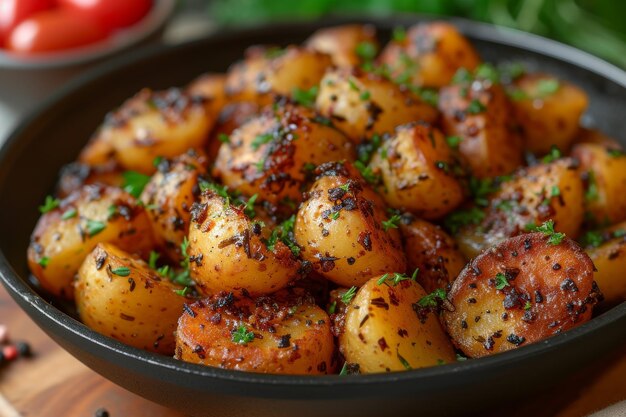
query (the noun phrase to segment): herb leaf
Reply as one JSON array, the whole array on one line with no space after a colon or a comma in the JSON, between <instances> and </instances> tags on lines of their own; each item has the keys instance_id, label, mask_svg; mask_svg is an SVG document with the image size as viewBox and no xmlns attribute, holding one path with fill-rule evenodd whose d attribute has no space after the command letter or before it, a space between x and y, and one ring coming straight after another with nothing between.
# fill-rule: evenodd
<instances>
[{"instance_id":1,"label":"herb leaf","mask_svg":"<svg viewBox=\"0 0 626 417\"><path fill-rule=\"evenodd\" d=\"M39 207L39 211L43 214L51 211L57 208L60 204L60 200L49 195L47 195L45 201L43 205Z\"/></svg>"},{"instance_id":2,"label":"herb leaf","mask_svg":"<svg viewBox=\"0 0 626 417\"><path fill-rule=\"evenodd\" d=\"M319 86L313 86L308 90L304 90L297 87L293 88L292 93L292 97L295 102L306 107L313 107L319 90Z\"/></svg>"},{"instance_id":3,"label":"herb leaf","mask_svg":"<svg viewBox=\"0 0 626 417\"><path fill-rule=\"evenodd\" d=\"M87 233L89 237L92 237L98 234L103 231L106 227L106 223L103 222L90 219L87 219L86 228Z\"/></svg>"},{"instance_id":4,"label":"herb leaf","mask_svg":"<svg viewBox=\"0 0 626 417\"><path fill-rule=\"evenodd\" d=\"M231 340L235 343L245 345L251 342L256 338L253 332L247 330L246 326L242 324L235 330L232 334Z\"/></svg>"},{"instance_id":5,"label":"herb leaf","mask_svg":"<svg viewBox=\"0 0 626 417\"><path fill-rule=\"evenodd\" d=\"M401 220L401 216L397 214L394 214L387 220L381 222L383 227L384 231L387 231L392 228L397 229L399 224Z\"/></svg>"},{"instance_id":6,"label":"herb leaf","mask_svg":"<svg viewBox=\"0 0 626 417\"><path fill-rule=\"evenodd\" d=\"M417 305L421 307L438 307L437 299L441 300L441 301L445 300L447 295L446 291L442 288L438 288L431 293L425 296L418 300Z\"/></svg>"},{"instance_id":7,"label":"herb leaf","mask_svg":"<svg viewBox=\"0 0 626 417\"><path fill-rule=\"evenodd\" d=\"M346 305L350 303L356 294L357 289L358 288L354 286L349 289L342 295L340 299L341 299L342 303L346 304Z\"/></svg>"},{"instance_id":8,"label":"herb leaf","mask_svg":"<svg viewBox=\"0 0 626 417\"><path fill-rule=\"evenodd\" d=\"M138 172L134 171L127 171L122 174L123 178L123 189L127 192L132 195L136 198L139 198L143 190L152 177L142 174Z\"/></svg>"},{"instance_id":9,"label":"herb leaf","mask_svg":"<svg viewBox=\"0 0 626 417\"><path fill-rule=\"evenodd\" d=\"M510 285L505 275L505 274L499 272L499 273L496 274L495 279L495 287L497 290L501 290Z\"/></svg>"},{"instance_id":10,"label":"herb leaf","mask_svg":"<svg viewBox=\"0 0 626 417\"><path fill-rule=\"evenodd\" d=\"M61 217L62 220L67 220L76 217L77 213L77 210L74 208L70 208L70 209L65 211Z\"/></svg>"},{"instance_id":11,"label":"herb leaf","mask_svg":"<svg viewBox=\"0 0 626 417\"><path fill-rule=\"evenodd\" d=\"M111 269L111 273L120 276L125 277L129 275L130 275L131 270L127 267L117 267L119 268Z\"/></svg>"},{"instance_id":12,"label":"herb leaf","mask_svg":"<svg viewBox=\"0 0 626 417\"><path fill-rule=\"evenodd\" d=\"M554 220L548 220L540 226L535 227L533 231L541 232L545 235L549 237L548 243L552 245L557 245L561 243L565 237L565 233L556 232L554 228Z\"/></svg>"},{"instance_id":13,"label":"herb leaf","mask_svg":"<svg viewBox=\"0 0 626 417\"><path fill-rule=\"evenodd\" d=\"M257 150L258 150L261 145L266 144L270 142L275 138L272 134L267 133L265 134L257 135L253 140L251 144L252 149L256 151Z\"/></svg>"}]
</instances>

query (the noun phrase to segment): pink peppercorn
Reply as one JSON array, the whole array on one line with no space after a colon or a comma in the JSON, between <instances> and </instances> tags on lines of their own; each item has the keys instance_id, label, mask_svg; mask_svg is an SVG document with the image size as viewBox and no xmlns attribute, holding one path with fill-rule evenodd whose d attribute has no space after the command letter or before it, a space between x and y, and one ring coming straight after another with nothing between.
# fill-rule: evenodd
<instances>
[{"instance_id":1,"label":"pink peppercorn","mask_svg":"<svg viewBox=\"0 0 626 417\"><path fill-rule=\"evenodd\" d=\"M19 353L17 347L13 345L7 345L2 348L2 352L5 359L5 360L9 361L13 360L17 358Z\"/></svg>"}]
</instances>

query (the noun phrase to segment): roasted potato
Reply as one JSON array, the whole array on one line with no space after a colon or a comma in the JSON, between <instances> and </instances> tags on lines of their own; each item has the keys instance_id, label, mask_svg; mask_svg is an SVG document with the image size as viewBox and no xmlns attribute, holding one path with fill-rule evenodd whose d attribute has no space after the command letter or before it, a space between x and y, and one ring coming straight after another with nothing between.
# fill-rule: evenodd
<instances>
[{"instance_id":1,"label":"roasted potato","mask_svg":"<svg viewBox=\"0 0 626 417\"><path fill-rule=\"evenodd\" d=\"M328 71L321 82L316 101L316 107L320 114L331 119L334 125L343 132L353 141L358 143L371 137L375 134L392 133L396 126L410 122L421 121L430 123L436 120L438 113L435 108L421 101L419 97L402 88L380 75L356 69L341 68Z\"/></svg>"},{"instance_id":2,"label":"roasted potato","mask_svg":"<svg viewBox=\"0 0 626 417\"><path fill-rule=\"evenodd\" d=\"M395 285L386 282L383 277L375 277L366 282L359 290L347 309L344 330L339 337L339 347L347 362L351 364L358 364L360 373L374 373L396 371L439 365L456 361L454 350L435 313L429 312L417 315L418 301L427 295L420 285L410 280L404 280Z\"/></svg>"},{"instance_id":3,"label":"roasted potato","mask_svg":"<svg viewBox=\"0 0 626 417\"><path fill-rule=\"evenodd\" d=\"M469 263L454 282L446 299L453 305L442 312L445 326L455 345L469 357L480 357L513 349L519 346L539 341L589 320L600 295L593 278L593 263L587 254L571 239L557 234L532 233L511 238L484 252Z\"/></svg>"},{"instance_id":4,"label":"roasted potato","mask_svg":"<svg viewBox=\"0 0 626 417\"><path fill-rule=\"evenodd\" d=\"M590 223L599 226L621 222L626 219L626 154L621 150L610 148L600 144L582 143L574 147L571 155L580 162L580 168L585 186L585 209L587 213L586 220Z\"/></svg>"},{"instance_id":5,"label":"roasted potato","mask_svg":"<svg viewBox=\"0 0 626 417\"><path fill-rule=\"evenodd\" d=\"M516 79L509 88L509 95L512 99L512 110L522 134L525 148L538 155L547 154L554 145L562 151L568 151L579 130L579 121L588 104L588 100L584 91L572 84L545 74L525 74Z\"/></svg>"},{"instance_id":6,"label":"roasted potato","mask_svg":"<svg viewBox=\"0 0 626 417\"><path fill-rule=\"evenodd\" d=\"M217 157L221 144L230 142L230 136L234 130L238 128L260 113L261 108L257 103L251 102L235 102L225 105L219 115L215 126L211 134L208 146L208 154L209 160L213 162Z\"/></svg>"},{"instance_id":7,"label":"roasted potato","mask_svg":"<svg viewBox=\"0 0 626 417\"><path fill-rule=\"evenodd\" d=\"M84 259L98 243L112 243L124 250L146 256L154 246L154 240L149 219L145 211L131 195L117 188L100 185L87 185L54 205L59 206L47 212L41 216L33 232L28 250L28 260L29 268L39 281L42 287L51 293L69 299L73 299L73 279Z\"/></svg>"},{"instance_id":8,"label":"roasted potato","mask_svg":"<svg viewBox=\"0 0 626 417\"><path fill-rule=\"evenodd\" d=\"M356 170L348 163L327 163L316 169L317 179L308 193L308 199L301 204L296 219L294 231L296 241L302 249L301 255L303 259L312 263L315 270L324 277L340 285L348 287L361 285L371 278L389 271L406 272L406 262L398 231L391 226L382 223L388 221L383 201L361 178Z\"/></svg>"},{"instance_id":9,"label":"roasted potato","mask_svg":"<svg viewBox=\"0 0 626 417\"><path fill-rule=\"evenodd\" d=\"M623 149L619 142L615 139L608 136L597 130L581 127L574 141L574 145L581 143L586 143L597 144L605 146L607 149L618 150Z\"/></svg>"},{"instance_id":10,"label":"roasted potato","mask_svg":"<svg viewBox=\"0 0 626 417\"><path fill-rule=\"evenodd\" d=\"M268 108L258 117L254 118L231 134L229 141L220 147L213 174L231 189L236 189L249 196L258 194L259 201L267 201L275 205L282 204L292 205L302 200L302 194L309 182L311 171L314 167L322 163L335 160L354 159L355 153L353 146L342 133L319 121L311 110L302 106L285 103L277 109Z\"/></svg>"},{"instance_id":11,"label":"roasted potato","mask_svg":"<svg viewBox=\"0 0 626 417\"><path fill-rule=\"evenodd\" d=\"M306 91L318 85L326 70L332 63L329 55L307 48L294 46L290 46L284 49L276 48L255 47L247 49L245 59L232 66L228 71L225 88L227 96L230 101L244 101L255 102L261 105L271 104L274 95L291 96L296 89Z\"/></svg>"},{"instance_id":12,"label":"roasted potato","mask_svg":"<svg viewBox=\"0 0 626 417\"><path fill-rule=\"evenodd\" d=\"M107 115L105 121L79 156L79 161L88 165L102 165L114 158L126 169L151 175L155 170L153 163L154 159L159 156L169 158L175 157L191 148L203 148L217 116L211 109L206 98L200 95L194 96L179 89L173 88L168 90L157 92L145 89L127 101L117 110Z\"/></svg>"},{"instance_id":13,"label":"roasted potato","mask_svg":"<svg viewBox=\"0 0 626 417\"><path fill-rule=\"evenodd\" d=\"M400 225L409 271L414 271L419 268L416 280L429 294L439 288L445 288L454 281L466 263L466 261L454 239L438 226L413 216L405 214L401 218Z\"/></svg>"},{"instance_id":14,"label":"roasted potato","mask_svg":"<svg viewBox=\"0 0 626 417\"><path fill-rule=\"evenodd\" d=\"M606 304L610 305L618 303L622 301L626 301L626 276L624 272L626 269L626 222L622 222L600 231L592 231L588 232L583 236L583 240L586 245L585 249L592 260L596 268L594 278L598 285L604 297Z\"/></svg>"},{"instance_id":15,"label":"roasted potato","mask_svg":"<svg viewBox=\"0 0 626 417\"><path fill-rule=\"evenodd\" d=\"M100 242L85 259L79 270L75 290L77 309L82 322L98 332L138 348L171 356L174 354L175 344L174 331L187 299L174 291L182 291L182 287L172 283L149 268L145 262L111 244Z\"/></svg>"},{"instance_id":16,"label":"roasted potato","mask_svg":"<svg viewBox=\"0 0 626 417\"><path fill-rule=\"evenodd\" d=\"M276 294L255 299L231 293L221 293L192 304L180 318L176 335L177 344L176 358L189 362L236 370L264 373L303 374L323 374L332 373L334 369L334 343L327 314L315 304L312 298L297 292L283 290Z\"/></svg>"},{"instance_id":17,"label":"roasted potato","mask_svg":"<svg viewBox=\"0 0 626 417\"><path fill-rule=\"evenodd\" d=\"M225 87L226 83L226 74L207 73L200 76L191 82L187 88L187 92L193 97L204 97L207 101L206 105L209 107L211 114L216 115L220 112L227 102Z\"/></svg>"},{"instance_id":18,"label":"roasted potato","mask_svg":"<svg viewBox=\"0 0 626 417\"><path fill-rule=\"evenodd\" d=\"M481 62L477 52L465 37L451 24L444 22L429 22L415 25L406 31L397 31L392 41L384 48L379 59L380 64L387 66L396 80L401 80L418 86L433 87L439 88L449 84L457 70L461 68L472 70Z\"/></svg>"},{"instance_id":19,"label":"roasted potato","mask_svg":"<svg viewBox=\"0 0 626 417\"><path fill-rule=\"evenodd\" d=\"M191 262L190 273L197 285L197 289L201 294L208 295L215 294L221 291L233 291L244 290L254 296L268 294L278 291L300 276L300 263L285 242L288 234L286 225L281 230L281 235L274 233L261 221L253 221L246 213L246 208L232 204L225 198L217 195L212 191L205 191L191 209L191 226L189 232L189 245L188 252ZM300 249L291 243L294 253Z\"/></svg>"},{"instance_id":20,"label":"roasted potato","mask_svg":"<svg viewBox=\"0 0 626 417\"><path fill-rule=\"evenodd\" d=\"M476 256L480 251L497 244L505 239L528 231L548 220L554 220L555 229L573 238L577 238L583 219L583 185L578 173L576 161L569 159L561 159L554 162L519 170L512 180L504 182L499 191L489 197L487 206L482 212L478 212L475 224L465 227L455 236L461 250L468 258Z\"/></svg>"},{"instance_id":21,"label":"roasted potato","mask_svg":"<svg viewBox=\"0 0 626 417\"><path fill-rule=\"evenodd\" d=\"M378 49L378 42L376 38L376 30L374 26L368 25L345 25L319 29L307 40L306 45L310 48L317 51L328 54L331 58L334 65L338 67L355 67L374 58Z\"/></svg>"},{"instance_id":22,"label":"roasted potato","mask_svg":"<svg viewBox=\"0 0 626 417\"><path fill-rule=\"evenodd\" d=\"M101 184L122 187L124 183L123 172L115 161L111 161L103 165L91 166L75 162L65 165L61 170L59 179L57 183L56 193L59 198L64 198L88 184Z\"/></svg>"},{"instance_id":23,"label":"roasted potato","mask_svg":"<svg viewBox=\"0 0 626 417\"><path fill-rule=\"evenodd\" d=\"M457 136L460 140L458 145L459 151L471 172L475 176L480 178L491 177L509 174L522 164L522 143L520 137L513 127L510 105L502 87L488 79L475 78L467 80L442 88L440 92L439 107L442 113L442 125L444 133L449 136Z\"/></svg>"},{"instance_id":24,"label":"roasted potato","mask_svg":"<svg viewBox=\"0 0 626 417\"><path fill-rule=\"evenodd\" d=\"M379 192L391 207L411 212L426 219L436 219L444 216L462 202L464 198L463 189L452 171L456 162L443 134L438 129L422 124L410 124L397 128L395 135L383 142L381 148L375 153L370 165L375 171L380 173L382 180Z\"/></svg>"},{"instance_id":25,"label":"roasted potato","mask_svg":"<svg viewBox=\"0 0 626 417\"><path fill-rule=\"evenodd\" d=\"M200 193L199 181L206 172L206 157L194 149L171 160L161 159L157 166L157 170L143 190L140 199L145 207L151 221L156 242L171 260L180 262L183 258L180 247L184 239L188 234L191 215L190 211L195 199Z\"/></svg>"}]
</instances>

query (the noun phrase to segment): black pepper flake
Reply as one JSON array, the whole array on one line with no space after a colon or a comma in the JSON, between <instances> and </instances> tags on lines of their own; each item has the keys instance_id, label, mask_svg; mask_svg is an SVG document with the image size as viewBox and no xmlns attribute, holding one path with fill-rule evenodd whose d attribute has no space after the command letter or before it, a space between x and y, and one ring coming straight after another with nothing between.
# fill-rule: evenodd
<instances>
[{"instance_id":1,"label":"black pepper flake","mask_svg":"<svg viewBox=\"0 0 626 417\"><path fill-rule=\"evenodd\" d=\"M204 348L200 345L196 345L193 349L192 352L196 354L200 359L205 359L205 357L206 357Z\"/></svg>"},{"instance_id":2,"label":"black pepper flake","mask_svg":"<svg viewBox=\"0 0 626 417\"><path fill-rule=\"evenodd\" d=\"M188 304L183 304L183 308L184 312L190 316L190 317L195 318L196 316L196 314L191 308Z\"/></svg>"},{"instance_id":3,"label":"black pepper flake","mask_svg":"<svg viewBox=\"0 0 626 417\"><path fill-rule=\"evenodd\" d=\"M495 344L493 337L489 336L483 344L484 348L489 351L492 351Z\"/></svg>"},{"instance_id":4,"label":"black pepper flake","mask_svg":"<svg viewBox=\"0 0 626 417\"><path fill-rule=\"evenodd\" d=\"M530 250L532 248L532 244L530 239L525 239L524 242L524 246L525 250Z\"/></svg>"},{"instance_id":5,"label":"black pepper flake","mask_svg":"<svg viewBox=\"0 0 626 417\"><path fill-rule=\"evenodd\" d=\"M552 269L556 271L556 270L560 270L561 269L561 265L559 263L555 263L552 267Z\"/></svg>"},{"instance_id":6,"label":"black pepper flake","mask_svg":"<svg viewBox=\"0 0 626 417\"><path fill-rule=\"evenodd\" d=\"M561 284L560 287L562 290L574 292L578 292L578 288L574 281L570 278L566 278Z\"/></svg>"},{"instance_id":7,"label":"black pepper flake","mask_svg":"<svg viewBox=\"0 0 626 417\"><path fill-rule=\"evenodd\" d=\"M512 333L508 335L506 340L510 343L515 344L513 345L518 346L525 342L525 338L521 336L516 335Z\"/></svg>"},{"instance_id":8,"label":"black pepper flake","mask_svg":"<svg viewBox=\"0 0 626 417\"><path fill-rule=\"evenodd\" d=\"M361 232L358 238L358 242L368 251L372 251L372 247L371 234L370 232Z\"/></svg>"},{"instance_id":9,"label":"black pepper flake","mask_svg":"<svg viewBox=\"0 0 626 417\"><path fill-rule=\"evenodd\" d=\"M94 417L110 417L110 416L109 412L105 409L103 408L98 408L94 414Z\"/></svg>"},{"instance_id":10,"label":"black pepper flake","mask_svg":"<svg viewBox=\"0 0 626 417\"><path fill-rule=\"evenodd\" d=\"M462 320L461 323L461 328L463 329L467 329L468 327L468 325L466 321L464 320Z\"/></svg>"},{"instance_id":11,"label":"black pepper flake","mask_svg":"<svg viewBox=\"0 0 626 417\"><path fill-rule=\"evenodd\" d=\"M201 253L197 255L192 255L189 257L189 261L193 263L194 261L198 267L200 267L202 266L203 254Z\"/></svg>"},{"instance_id":12,"label":"black pepper flake","mask_svg":"<svg viewBox=\"0 0 626 417\"><path fill-rule=\"evenodd\" d=\"M482 272L481 271L479 267L475 265L471 265L472 270L475 276L480 276Z\"/></svg>"},{"instance_id":13,"label":"black pepper flake","mask_svg":"<svg viewBox=\"0 0 626 417\"><path fill-rule=\"evenodd\" d=\"M476 304L477 302L478 301L474 298L470 298L466 301L470 304Z\"/></svg>"},{"instance_id":14,"label":"black pepper flake","mask_svg":"<svg viewBox=\"0 0 626 417\"><path fill-rule=\"evenodd\" d=\"M355 262L356 261L355 258L351 257L349 257L348 259L347 257L347 262L349 265L353 265Z\"/></svg>"},{"instance_id":15,"label":"black pepper flake","mask_svg":"<svg viewBox=\"0 0 626 417\"><path fill-rule=\"evenodd\" d=\"M470 283L468 286L473 289L476 289L477 288L477 284L475 283Z\"/></svg>"},{"instance_id":16,"label":"black pepper flake","mask_svg":"<svg viewBox=\"0 0 626 417\"><path fill-rule=\"evenodd\" d=\"M290 340L291 336L290 334L286 334L286 335L281 336L278 343L278 348L286 348L290 346Z\"/></svg>"},{"instance_id":17,"label":"black pepper flake","mask_svg":"<svg viewBox=\"0 0 626 417\"><path fill-rule=\"evenodd\" d=\"M317 366L317 370L320 372L326 372L327 366L325 361L323 361Z\"/></svg>"},{"instance_id":18,"label":"black pepper flake","mask_svg":"<svg viewBox=\"0 0 626 417\"><path fill-rule=\"evenodd\" d=\"M95 260L96 264L96 269L99 270L102 268L108 256L109 255L105 252L100 252L96 258Z\"/></svg>"},{"instance_id":19,"label":"black pepper flake","mask_svg":"<svg viewBox=\"0 0 626 417\"><path fill-rule=\"evenodd\" d=\"M159 347L161 340L164 339L165 336L166 335L162 334L157 337L157 339L153 342L153 346L155 349Z\"/></svg>"},{"instance_id":20,"label":"black pepper flake","mask_svg":"<svg viewBox=\"0 0 626 417\"><path fill-rule=\"evenodd\" d=\"M538 303L542 303L543 301L543 296L539 290L536 290L535 293L535 302Z\"/></svg>"},{"instance_id":21,"label":"black pepper flake","mask_svg":"<svg viewBox=\"0 0 626 417\"><path fill-rule=\"evenodd\" d=\"M369 314L366 314L361 321L359 325L359 328L361 328L369 318Z\"/></svg>"}]
</instances>

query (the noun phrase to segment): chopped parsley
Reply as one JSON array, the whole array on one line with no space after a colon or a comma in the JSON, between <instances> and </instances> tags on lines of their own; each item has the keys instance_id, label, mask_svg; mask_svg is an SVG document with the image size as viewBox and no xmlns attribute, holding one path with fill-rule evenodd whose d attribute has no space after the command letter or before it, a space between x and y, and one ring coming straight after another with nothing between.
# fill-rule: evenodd
<instances>
[{"instance_id":1,"label":"chopped parsley","mask_svg":"<svg viewBox=\"0 0 626 417\"><path fill-rule=\"evenodd\" d=\"M447 138L446 136L446 141L449 146L454 149L458 148L462 138L458 136L448 136Z\"/></svg>"},{"instance_id":2,"label":"chopped parsley","mask_svg":"<svg viewBox=\"0 0 626 417\"><path fill-rule=\"evenodd\" d=\"M251 219L253 219L256 215L256 213L254 207L256 201L258 197L258 194L253 194L255 195L251 196L245 204L243 209L245 214Z\"/></svg>"},{"instance_id":3,"label":"chopped parsley","mask_svg":"<svg viewBox=\"0 0 626 417\"><path fill-rule=\"evenodd\" d=\"M417 305L424 308L429 307L438 307L438 299L442 301L445 300L447 295L445 290L442 288L437 288L431 293L423 297L418 300Z\"/></svg>"},{"instance_id":4,"label":"chopped parsley","mask_svg":"<svg viewBox=\"0 0 626 417\"><path fill-rule=\"evenodd\" d=\"M276 228L272 232L268 239L264 240L264 242L268 250L273 252L275 249L275 245L280 241L284 243L291 251L294 256L299 256L301 249L295 242L293 232L295 221L295 215L292 215L291 217L284 221Z\"/></svg>"},{"instance_id":5,"label":"chopped parsley","mask_svg":"<svg viewBox=\"0 0 626 417\"><path fill-rule=\"evenodd\" d=\"M365 181L373 185L375 185L379 183L381 179L379 175L375 174L371 167L368 166L359 160L354 163L355 168L360 172Z\"/></svg>"},{"instance_id":6,"label":"chopped parsley","mask_svg":"<svg viewBox=\"0 0 626 417\"><path fill-rule=\"evenodd\" d=\"M524 306L524 310L528 311L529 310L532 308L531 302L527 300Z\"/></svg>"},{"instance_id":7,"label":"chopped parsley","mask_svg":"<svg viewBox=\"0 0 626 417\"><path fill-rule=\"evenodd\" d=\"M469 104L466 110L468 113L473 114L478 114L485 111L486 107L479 101L480 100L474 99Z\"/></svg>"},{"instance_id":8,"label":"chopped parsley","mask_svg":"<svg viewBox=\"0 0 626 417\"><path fill-rule=\"evenodd\" d=\"M624 151L620 149L608 149L607 152L609 155L610 156L615 158L624 156L625 155L626 155Z\"/></svg>"},{"instance_id":9,"label":"chopped parsley","mask_svg":"<svg viewBox=\"0 0 626 417\"><path fill-rule=\"evenodd\" d=\"M350 303L356 294L357 288L356 286L353 286L345 292L341 297L340 300L341 298L342 303L346 304L346 305Z\"/></svg>"},{"instance_id":10,"label":"chopped parsley","mask_svg":"<svg viewBox=\"0 0 626 417\"><path fill-rule=\"evenodd\" d=\"M358 44L355 48L355 52L359 58L360 58L364 61L368 62L373 60L376 56L377 52L377 47L374 43L367 41L363 41Z\"/></svg>"},{"instance_id":11,"label":"chopped parsley","mask_svg":"<svg viewBox=\"0 0 626 417\"><path fill-rule=\"evenodd\" d=\"M458 210L453 212L447 216L444 220L444 225L452 234L456 234L462 227L469 225L476 225L480 223L485 217L485 213L478 207L474 207L466 210Z\"/></svg>"},{"instance_id":12,"label":"chopped parsley","mask_svg":"<svg viewBox=\"0 0 626 417\"><path fill-rule=\"evenodd\" d=\"M123 184L122 186L125 191L132 195L136 198L139 198L143 190L148 183L152 177L140 173L135 171L127 171L122 174L123 178Z\"/></svg>"},{"instance_id":13,"label":"chopped parsley","mask_svg":"<svg viewBox=\"0 0 626 417\"><path fill-rule=\"evenodd\" d=\"M560 189L558 185L553 185L551 188L551 192L550 197L557 197L561 195L561 193Z\"/></svg>"},{"instance_id":14,"label":"chopped parsley","mask_svg":"<svg viewBox=\"0 0 626 417\"><path fill-rule=\"evenodd\" d=\"M265 134L257 135L253 140L251 144L252 149L256 151L257 150L258 150L260 146L266 144L270 142L275 138L272 134L267 133Z\"/></svg>"},{"instance_id":15,"label":"chopped parsley","mask_svg":"<svg viewBox=\"0 0 626 417\"><path fill-rule=\"evenodd\" d=\"M539 98L544 98L557 92L560 87L559 81L555 79L542 79L537 82L536 87L536 92Z\"/></svg>"},{"instance_id":16,"label":"chopped parsley","mask_svg":"<svg viewBox=\"0 0 626 417\"><path fill-rule=\"evenodd\" d=\"M253 332L247 330L246 326L242 324L235 330L232 334L231 340L235 343L245 345L251 342L256 338Z\"/></svg>"},{"instance_id":17,"label":"chopped parsley","mask_svg":"<svg viewBox=\"0 0 626 417\"><path fill-rule=\"evenodd\" d=\"M556 232L554 228L554 220L549 220L545 222L540 226L537 226L532 229L534 231L540 232L549 237L548 243L552 245L557 245L561 243L565 237L565 233Z\"/></svg>"},{"instance_id":18,"label":"chopped parsley","mask_svg":"<svg viewBox=\"0 0 626 417\"><path fill-rule=\"evenodd\" d=\"M397 42L403 42L406 38L406 31L404 27L398 26L393 29L392 35L392 39Z\"/></svg>"},{"instance_id":19,"label":"chopped parsley","mask_svg":"<svg viewBox=\"0 0 626 417\"><path fill-rule=\"evenodd\" d=\"M340 216L340 212L338 211L334 211L336 212L333 212L330 216L332 220L337 220Z\"/></svg>"},{"instance_id":20,"label":"chopped parsley","mask_svg":"<svg viewBox=\"0 0 626 417\"><path fill-rule=\"evenodd\" d=\"M392 286L397 286L400 282L408 280L416 281L416 278L419 271L418 267L413 273L411 277L404 274L399 273L395 273L391 274L387 273L381 276L377 281L377 285L387 284L387 282L390 282Z\"/></svg>"},{"instance_id":21,"label":"chopped parsley","mask_svg":"<svg viewBox=\"0 0 626 417\"><path fill-rule=\"evenodd\" d=\"M542 162L547 164L552 162L560 158L561 158L562 154L558 147L554 146L553 144L550 150L550 151L547 155L542 158Z\"/></svg>"},{"instance_id":22,"label":"chopped parsley","mask_svg":"<svg viewBox=\"0 0 626 417\"><path fill-rule=\"evenodd\" d=\"M334 301L328 306L327 313L330 315L334 314L336 311L336 305L337 305L336 301Z\"/></svg>"},{"instance_id":23,"label":"chopped parsley","mask_svg":"<svg viewBox=\"0 0 626 417\"><path fill-rule=\"evenodd\" d=\"M409 363L404 357L400 355L398 349L397 352L397 356L399 360L403 366L406 370L411 370L412 368Z\"/></svg>"},{"instance_id":24,"label":"chopped parsley","mask_svg":"<svg viewBox=\"0 0 626 417\"><path fill-rule=\"evenodd\" d=\"M371 96L370 92L368 91L362 91L360 95L360 100L365 101L369 100Z\"/></svg>"},{"instance_id":25,"label":"chopped parsley","mask_svg":"<svg viewBox=\"0 0 626 417\"><path fill-rule=\"evenodd\" d=\"M230 143L230 136L226 134L222 133L221 132L218 136L218 140L222 143Z\"/></svg>"},{"instance_id":26,"label":"chopped parsley","mask_svg":"<svg viewBox=\"0 0 626 417\"><path fill-rule=\"evenodd\" d=\"M456 360L459 361L466 361L468 358L458 353L456 355Z\"/></svg>"},{"instance_id":27,"label":"chopped parsley","mask_svg":"<svg viewBox=\"0 0 626 417\"><path fill-rule=\"evenodd\" d=\"M74 208L70 208L69 210L65 211L61 217L62 220L67 220L76 217L77 213L77 210Z\"/></svg>"},{"instance_id":28,"label":"chopped parsley","mask_svg":"<svg viewBox=\"0 0 626 417\"><path fill-rule=\"evenodd\" d=\"M39 211L43 214L51 211L57 208L60 204L60 200L49 195L47 195L45 201L43 205L39 207Z\"/></svg>"},{"instance_id":29,"label":"chopped parsley","mask_svg":"<svg viewBox=\"0 0 626 417\"><path fill-rule=\"evenodd\" d=\"M119 268L111 269L111 272L112 274L124 277L130 275L131 270L127 267L117 267Z\"/></svg>"},{"instance_id":30,"label":"chopped parsley","mask_svg":"<svg viewBox=\"0 0 626 417\"><path fill-rule=\"evenodd\" d=\"M388 231L390 229L397 229L399 224L401 220L401 216L398 214L393 214L388 220L382 221L382 226L384 230L384 231Z\"/></svg>"},{"instance_id":31,"label":"chopped parsley","mask_svg":"<svg viewBox=\"0 0 626 417\"><path fill-rule=\"evenodd\" d=\"M474 74L475 78L492 81L490 82L494 83L498 83L500 79L500 76L496 68L492 65L488 63L482 63L475 69Z\"/></svg>"},{"instance_id":32,"label":"chopped parsley","mask_svg":"<svg viewBox=\"0 0 626 417\"><path fill-rule=\"evenodd\" d=\"M149 255L148 266L152 269L157 269L156 263L158 259L160 256L160 254L154 251L151 251Z\"/></svg>"},{"instance_id":33,"label":"chopped parsley","mask_svg":"<svg viewBox=\"0 0 626 417\"><path fill-rule=\"evenodd\" d=\"M587 189L585 193L585 201L597 201L599 197L597 184L595 179L595 175L594 171L589 171L588 174L587 185Z\"/></svg>"},{"instance_id":34,"label":"chopped parsley","mask_svg":"<svg viewBox=\"0 0 626 417\"><path fill-rule=\"evenodd\" d=\"M89 237L92 237L98 234L103 231L106 227L106 223L100 221L89 219L87 219L86 228L87 233Z\"/></svg>"},{"instance_id":35,"label":"chopped parsley","mask_svg":"<svg viewBox=\"0 0 626 417\"><path fill-rule=\"evenodd\" d=\"M505 275L505 274L499 272L499 273L496 274L495 279L495 288L498 290L502 290L506 287L511 285L510 284L507 279Z\"/></svg>"},{"instance_id":36,"label":"chopped parsley","mask_svg":"<svg viewBox=\"0 0 626 417\"><path fill-rule=\"evenodd\" d=\"M315 103L316 98L319 91L319 86L314 86L307 90L304 90L297 87L293 88L292 93L292 97L295 102L303 106L308 107L313 107Z\"/></svg>"},{"instance_id":37,"label":"chopped parsley","mask_svg":"<svg viewBox=\"0 0 626 417\"><path fill-rule=\"evenodd\" d=\"M358 156L358 161L364 164L368 164L375 152L379 149L382 144L382 139L380 135L374 134L369 141L365 141L359 145L357 150Z\"/></svg>"},{"instance_id":38,"label":"chopped parsley","mask_svg":"<svg viewBox=\"0 0 626 417\"><path fill-rule=\"evenodd\" d=\"M49 258L45 256L39 259L37 263L41 266L43 267L41 268L45 268L48 266L49 262Z\"/></svg>"},{"instance_id":39,"label":"chopped parsley","mask_svg":"<svg viewBox=\"0 0 626 417\"><path fill-rule=\"evenodd\" d=\"M466 68L462 67L457 70L452 79L452 83L455 84L461 84L468 83L472 81L472 76L470 72Z\"/></svg>"},{"instance_id":40,"label":"chopped parsley","mask_svg":"<svg viewBox=\"0 0 626 417\"><path fill-rule=\"evenodd\" d=\"M175 292L177 295L185 297L191 290L190 287L186 286L182 289L174 290L174 294Z\"/></svg>"},{"instance_id":41,"label":"chopped parsley","mask_svg":"<svg viewBox=\"0 0 626 417\"><path fill-rule=\"evenodd\" d=\"M498 191L500 187L499 186L498 182L491 178L480 179L473 176L469 178L469 189L470 193L473 198L475 203L479 206L483 207L487 207L489 204L488 196Z\"/></svg>"}]
</instances>

